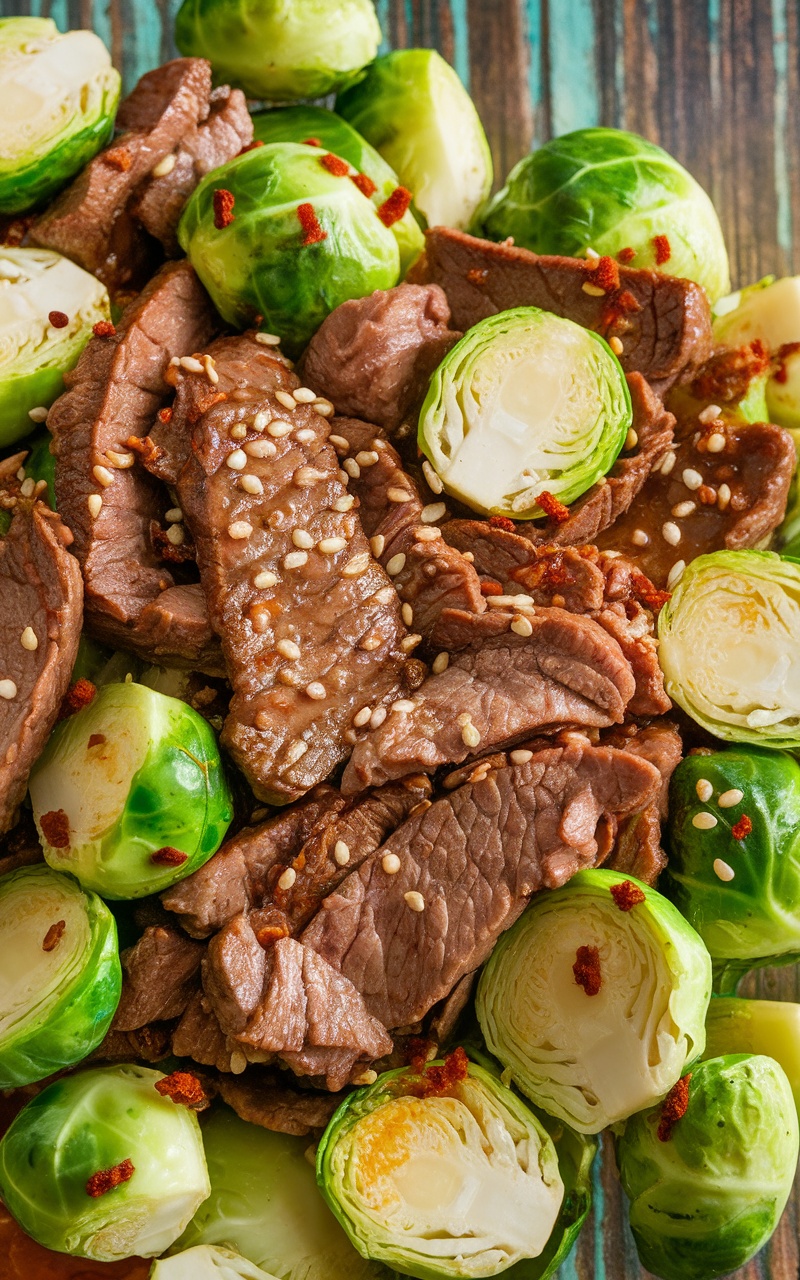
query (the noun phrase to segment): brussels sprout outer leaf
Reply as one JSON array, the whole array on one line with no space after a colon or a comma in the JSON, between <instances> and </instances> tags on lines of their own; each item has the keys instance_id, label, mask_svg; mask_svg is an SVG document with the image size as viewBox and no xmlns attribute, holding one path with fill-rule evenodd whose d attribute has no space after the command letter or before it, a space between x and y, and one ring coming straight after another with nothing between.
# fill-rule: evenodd
<instances>
[{"instance_id":1,"label":"brussels sprout outer leaf","mask_svg":"<svg viewBox=\"0 0 800 1280\"><path fill-rule=\"evenodd\" d=\"M706 1022L706 1047L704 1057L712 1058L741 1053L763 1055L777 1061L785 1072L794 1096L796 1108L800 1111L800 1004L777 1000L744 999L737 997L722 996L713 998L709 1006Z\"/></svg>"},{"instance_id":2,"label":"brussels sprout outer leaf","mask_svg":"<svg viewBox=\"0 0 800 1280\"><path fill-rule=\"evenodd\" d=\"M0 988L3 994L0 1022L0 1088L14 1088L31 1083L79 1062L96 1048L108 1029L120 997L122 979L115 920L98 896L83 891L73 879L39 865L18 870L0 878Z\"/></svg>"},{"instance_id":3,"label":"brussels sprout outer leaf","mask_svg":"<svg viewBox=\"0 0 800 1280\"><path fill-rule=\"evenodd\" d=\"M789 1083L781 1067L769 1057L736 1055L697 1063L692 1069L687 1111L672 1129L668 1142L657 1138L660 1107L636 1115L627 1122L616 1146L622 1184L630 1200L630 1222L642 1264L664 1280L712 1280L742 1266L761 1248L776 1227L791 1190L798 1154L798 1121Z\"/></svg>"},{"instance_id":4,"label":"brussels sprout outer leaf","mask_svg":"<svg viewBox=\"0 0 800 1280\"><path fill-rule=\"evenodd\" d=\"M50 450L51 436L46 432L31 443L29 454L24 463L26 474L38 483L41 479L47 483L46 500L52 508L56 510L55 481L55 459Z\"/></svg>"}]
</instances>

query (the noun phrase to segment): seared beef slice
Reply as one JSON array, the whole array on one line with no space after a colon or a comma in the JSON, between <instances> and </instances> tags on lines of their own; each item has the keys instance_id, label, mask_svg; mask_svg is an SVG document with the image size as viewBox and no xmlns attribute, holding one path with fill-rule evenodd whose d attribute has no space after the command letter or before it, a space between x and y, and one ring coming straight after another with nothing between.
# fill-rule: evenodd
<instances>
[{"instance_id":1,"label":"seared beef slice","mask_svg":"<svg viewBox=\"0 0 800 1280\"><path fill-rule=\"evenodd\" d=\"M234 694L221 739L260 797L280 801L294 800L322 780L349 754L354 741L353 718L365 705L376 706L400 697L407 648L398 598L389 578L373 559L351 496L341 480L335 451L327 441L328 423L309 403L296 403L291 394L299 382L282 361L249 336L219 339L206 350L216 382L204 374L173 370L178 389L172 422L178 499L193 537L212 624L220 637Z\"/></svg>"},{"instance_id":2,"label":"seared beef slice","mask_svg":"<svg viewBox=\"0 0 800 1280\"><path fill-rule=\"evenodd\" d=\"M0 834L9 829L26 791L29 772L45 745L66 692L77 652L82 622L82 584L79 564L67 550L72 538L58 516L40 503L18 498L7 535L0 540L0 597L3 613L0 647L0 678L3 682L3 695L0 699Z\"/></svg>"},{"instance_id":3,"label":"seared beef slice","mask_svg":"<svg viewBox=\"0 0 800 1280\"><path fill-rule=\"evenodd\" d=\"M155 662L195 666L213 674L221 671L220 653L206 616L191 586L176 587L171 573L156 556L150 537L150 527L170 504L167 492L134 461L127 441L145 436L168 390L163 377L171 358L189 354L211 336L217 322L211 305L191 266L185 262L165 266L123 313L115 335L91 338L75 369L64 377L67 389L50 410L47 423L55 438L57 506L75 537L74 550L85 574L87 623L98 639L138 651Z\"/></svg>"},{"instance_id":4,"label":"seared beef slice","mask_svg":"<svg viewBox=\"0 0 800 1280\"><path fill-rule=\"evenodd\" d=\"M203 953L202 945L185 937L178 929L151 925L134 945L122 952L123 984L120 1002L115 1013L111 1029L119 1031L131 1031L139 1029L150 1023L180 1017L199 985L199 971Z\"/></svg>"}]
</instances>

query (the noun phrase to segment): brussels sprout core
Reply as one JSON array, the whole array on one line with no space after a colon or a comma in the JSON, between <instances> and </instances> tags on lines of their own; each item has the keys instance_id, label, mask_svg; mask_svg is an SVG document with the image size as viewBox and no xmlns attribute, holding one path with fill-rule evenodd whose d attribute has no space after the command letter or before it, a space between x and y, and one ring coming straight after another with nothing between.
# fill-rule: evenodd
<instances>
[{"instance_id":1,"label":"brussels sprout core","mask_svg":"<svg viewBox=\"0 0 800 1280\"><path fill-rule=\"evenodd\" d=\"M482 320L461 339L434 373L419 419L419 443L448 490L475 510L529 520L546 514L537 499L545 491L564 504L572 502L609 470L622 447L632 419L630 395L618 361L602 338L569 321L532 307L514 309Z\"/></svg>"},{"instance_id":2,"label":"brussels sprout core","mask_svg":"<svg viewBox=\"0 0 800 1280\"><path fill-rule=\"evenodd\" d=\"M29 782L35 818L50 866L72 872L83 885L111 898L135 898L158 892L203 864L218 848L232 816L232 804L213 733L207 723L187 705L136 683L105 685L90 704L57 727Z\"/></svg>"},{"instance_id":3,"label":"brussels sprout core","mask_svg":"<svg viewBox=\"0 0 800 1280\"><path fill-rule=\"evenodd\" d=\"M701 939L667 900L654 890L630 881L645 897L626 911L610 892L627 880L612 871L585 871L575 876L565 888L539 895L520 921L501 938L481 977L476 1002L478 1018L489 1049L501 1061L516 1084L539 1106L583 1133L594 1133L652 1103L674 1085L686 1063L703 1051L705 1015L711 989L711 963Z\"/></svg>"}]
</instances>

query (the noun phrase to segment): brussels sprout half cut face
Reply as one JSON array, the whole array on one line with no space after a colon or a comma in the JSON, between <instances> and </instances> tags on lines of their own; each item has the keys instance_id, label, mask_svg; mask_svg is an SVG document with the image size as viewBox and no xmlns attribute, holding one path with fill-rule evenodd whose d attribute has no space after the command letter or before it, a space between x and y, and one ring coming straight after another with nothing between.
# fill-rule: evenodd
<instances>
[{"instance_id":1,"label":"brussels sprout half cut face","mask_svg":"<svg viewBox=\"0 0 800 1280\"><path fill-rule=\"evenodd\" d=\"M471 1063L459 1078L450 1078L446 1063L438 1068L443 1080L426 1092L432 1069L421 1076L408 1069L386 1073L373 1085L350 1095L338 1110L318 1145L317 1179L325 1198L359 1252L423 1280L441 1277L482 1277L498 1275L523 1259L538 1257L546 1247L562 1206L564 1188L553 1143L533 1113L492 1074Z\"/></svg>"},{"instance_id":2,"label":"brussels sprout half cut face","mask_svg":"<svg viewBox=\"0 0 800 1280\"><path fill-rule=\"evenodd\" d=\"M715 308L713 331L715 340L727 346L735 347L759 340L775 355L777 365L769 379L766 392L768 420L791 430L797 445L800 440L800 310L800 275L776 280L772 276L720 300Z\"/></svg>"},{"instance_id":3,"label":"brussels sprout half cut face","mask_svg":"<svg viewBox=\"0 0 800 1280\"><path fill-rule=\"evenodd\" d=\"M697 722L718 738L789 749L800 747L800 564L772 553L749 551L719 551L696 558L683 572L658 620L659 658L669 695Z\"/></svg>"},{"instance_id":4,"label":"brussels sprout half cut face","mask_svg":"<svg viewBox=\"0 0 800 1280\"><path fill-rule=\"evenodd\" d=\"M210 1190L199 1124L195 1112L160 1095L155 1087L164 1074L141 1066L123 1065L84 1071L52 1083L21 1110L0 1142L0 1190L4 1203L21 1227L44 1247L76 1256L108 1262L132 1256L154 1257L170 1247Z\"/></svg>"},{"instance_id":5,"label":"brussels sprout half cut face","mask_svg":"<svg viewBox=\"0 0 800 1280\"><path fill-rule=\"evenodd\" d=\"M36 1081L78 1062L99 1045L109 1027L121 993L121 974L114 917L97 895L83 891L75 881L44 866L26 867L0 878L0 1089L14 1088Z\"/></svg>"},{"instance_id":6,"label":"brussels sprout half cut face","mask_svg":"<svg viewBox=\"0 0 800 1280\"><path fill-rule=\"evenodd\" d=\"M3 89L3 107L0 116L0 214L22 213L49 199L83 167L111 136L121 81L101 40L87 29L60 33L50 18L9 18L0 20L0 83Z\"/></svg>"},{"instance_id":7,"label":"brussels sprout half cut face","mask_svg":"<svg viewBox=\"0 0 800 1280\"><path fill-rule=\"evenodd\" d=\"M194 1247L154 1263L148 1280L279 1280L275 1276L268 1273L234 1251L220 1246L203 1245Z\"/></svg>"},{"instance_id":8,"label":"brussels sprout half cut face","mask_svg":"<svg viewBox=\"0 0 800 1280\"><path fill-rule=\"evenodd\" d=\"M419 419L418 441L449 492L477 511L527 520L545 515L537 500L545 491L566 505L581 495L611 468L623 445L632 419L630 394L618 360L602 338L572 322L532 307L510 310L482 320L459 341L434 373Z\"/></svg>"},{"instance_id":9,"label":"brussels sprout half cut face","mask_svg":"<svg viewBox=\"0 0 800 1280\"><path fill-rule=\"evenodd\" d=\"M711 1058L734 1054L758 1054L774 1059L785 1072L794 1097L796 1107L800 1112L800 1004L777 1000L748 999L732 996L712 997L706 1020L706 1041L705 1058Z\"/></svg>"},{"instance_id":10,"label":"brussels sprout half cut face","mask_svg":"<svg viewBox=\"0 0 800 1280\"><path fill-rule=\"evenodd\" d=\"M789 1082L779 1064L766 1056L733 1055L696 1063L683 1086L685 1113L671 1125L662 1106L640 1113L627 1122L616 1146L622 1184L630 1200L630 1222L641 1263L664 1280L712 1280L745 1264L765 1243L776 1227L792 1187L798 1156L798 1122Z\"/></svg>"},{"instance_id":11,"label":"brussels sprout half cut face","mask_svg":"<svg viewBox=\"0 0 800 1280\"><path fill-rule=\"evenodd\" d=\"M501 938L480 978L475 1008L487 1045L520 1089L538 1105L582 1133L595 1133L655 1101L672 1087L687 1063L702 1052L705 1038L704 1021L711 990L711 962L702 940L671 903L652 889L610 870L582 871L563 888L539 895L518 922ZM626 911L617 900L632 901L636 902Z\"/></svg>"},{"instance_id":12,"label":"brussels sprout half cut face","mask_svg":"<svg viewBox=\"0 0 800 1280\"><path fill-rule=\"evenodd\" d=\"M105 685L90 705L58 725L30 778L30 795L47 862L56 869L70 871L85 886L109 898L136 898L156 893L196 870L217 851L232 817L232 803L213 732L200 715L184 703L134 683Z\"/></svg>"},{"instance_id":13,"label":"brussels sprout half cut face","mask_svg":"<svg viewBox=\"0 0 800 1280\"><path fill-rule=\"evenodd\" d=\"M63 389L63 375L75 366L96 322L109 318L109 299L105 287L89 273L55 252L40 249L0 247L0 448L10 445L36 429L29 411L50 406ZM58 312L67 323L54 325L49 317Z\"/></svg>"}]
</instances>

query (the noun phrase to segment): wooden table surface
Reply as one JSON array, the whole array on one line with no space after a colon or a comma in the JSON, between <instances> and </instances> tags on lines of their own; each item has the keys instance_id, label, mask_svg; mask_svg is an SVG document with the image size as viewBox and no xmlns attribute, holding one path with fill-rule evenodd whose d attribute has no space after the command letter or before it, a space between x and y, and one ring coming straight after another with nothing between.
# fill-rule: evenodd
<instances>
[{"instance_id":1,"label":"wooden table surface","mask_svg":"<svg viewBox=\"0 0 800 1280\"><path fill-rule=\"evenodd\" d=\"M634 130L659 143L686 165L712 196L725 231L735 285L800 268L800 0L376 0L386 47L435 46L453 63L476 102L492 146L498 183L529 148L573 128L600 123ZM171 31L179 0L0 0L0 15L51 15L62 29L91 25L105 40L129 90L142 72L176 54ZM637 1280L647 1274L638 1265L610 1152L595 1167L595 1206L575 1252L559 1273L559 1280ZM800 1189L796 1190L776 1235L759 1257L736 1274L737 1280L798 1280ZM800 1000L797 969L789 968L750 979L746 994Z\"/></svg>"}]
</instances>

